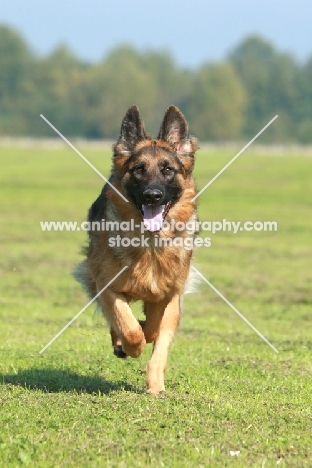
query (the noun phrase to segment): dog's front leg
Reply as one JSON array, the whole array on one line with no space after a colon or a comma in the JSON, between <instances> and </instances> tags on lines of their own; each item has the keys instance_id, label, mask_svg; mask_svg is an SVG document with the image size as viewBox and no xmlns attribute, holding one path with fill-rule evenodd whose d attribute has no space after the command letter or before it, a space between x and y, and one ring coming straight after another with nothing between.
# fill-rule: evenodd
<instances>
[{"instance_id":1,"label":"dog's front leg","mask_svg":"<svg viewBox=\"0 0 312 468\"><path fill-rule=\"evenodd\" d=\"M145 343L146 343L143 331L140 325L132 313L127 301L123 294L119 294L107 289L99 296L102 307L103 313L107 319L111 327L116 333L121 340L123 352L132 357L138 357L142 353ZM98 289L100 290L100 285L98 285Z\"/></svg>"},{"instance_id":2,"label":"dog's front leg","mask_svg":"<svg viewBox=\"0 0 312 468\"><path fill-rule=\"evenodd\" d=\"M152 302L144 301L144 313L146 317L146 321L138 321L141 325L144 332L146 343L154 343L159 334L161 322L164 314L165 309L170 301L170 299L166 299L158 302Z\"/></svg>"},{"instance_id":3,"label":"dog's front leg","mask_svg":"<svg viewBox=\"0 0 312 468\"><path fill-rule=\"evenodd\" d=\"M149 364L147 378L147 391L152 394L156 395L165 390L164 381L164 376L167 360L169 347L179 323L180 317L180 299L179 295L175 295L165 308L160 324L158 335L155 340L152 356Z\"/></svg>"},{"instance_id":4,"label":"dog's front leg","mask_svg":"<svg viewBox=\"0 0 312 468\"><path fill-rule=\"evenodd\" d=\"M127 354L123 351L122 347L122 343L115 331L111 326L110 330L112 345L114 350L114 354L116 357L124 359L127 358Z\"/></svg>"}]
</instances>

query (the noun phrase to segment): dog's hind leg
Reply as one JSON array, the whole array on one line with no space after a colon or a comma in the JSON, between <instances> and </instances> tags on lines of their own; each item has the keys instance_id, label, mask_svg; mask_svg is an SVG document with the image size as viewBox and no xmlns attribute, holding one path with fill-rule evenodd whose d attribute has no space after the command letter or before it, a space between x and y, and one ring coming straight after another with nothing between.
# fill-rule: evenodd
<instances>
[{"instance_id":1,"label":"dog's hind leg","mask_svg":"<svg viewBox=\"0 0 312 468\"><path fill-rule=\"evenodd\" d=\"M118 345L118 338L120 338L123 352L132 357L138 357L142 352L146 342L142 328L132 313L131 309L126 299L123 294L118 294L107 288L99 297L99 302L101 303L103 312L113 331L114 335L112 335L113 345ZM100 285L98 285L98 289L101 290ZM125 356L117 356L121 358Z\"/></svg>"},{"instance_id":2,"label":"dog's hind leg","mask_svg":"<svg viewBox=\"0 0 312 468\"><path fill-rule=\"evenodd\" d=\"M166 307L161 321L158 335L155 341L152 356L149 364L147 378L147 391L152 394L156 395L165 390L164 381L164 377L167 361L169 348L180 320L180 296L176 294Z\"/></svg>"}]
</instances>

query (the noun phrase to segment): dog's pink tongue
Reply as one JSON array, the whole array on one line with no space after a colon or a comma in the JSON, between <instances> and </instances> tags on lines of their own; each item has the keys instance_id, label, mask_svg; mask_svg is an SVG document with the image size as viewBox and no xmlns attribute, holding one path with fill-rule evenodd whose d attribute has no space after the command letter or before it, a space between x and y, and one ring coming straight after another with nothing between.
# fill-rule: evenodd
<instances>
[{"instance_id":1,"label":"dog's pink tongue","mask_svg":"<svg viewBox=\"0 0 312 468\"><path fill-rule=\"evenodd\" d=\"M144 221L144 227L148 230L152 232L159 231L161 228L163 223L162 210L162 205L154 207L149 205L143 205L144 217L143 215Z\"/></svg>"}]
</instances>

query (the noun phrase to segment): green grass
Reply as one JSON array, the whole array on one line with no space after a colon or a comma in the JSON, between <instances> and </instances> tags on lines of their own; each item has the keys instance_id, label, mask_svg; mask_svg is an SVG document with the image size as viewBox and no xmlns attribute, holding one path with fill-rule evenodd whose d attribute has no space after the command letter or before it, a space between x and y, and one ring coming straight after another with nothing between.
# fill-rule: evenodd
<instances>
[{"instance_id":1,"label":"green grass","mask_svg":"<svg viewBox=\"0 0 312 468\"><path fill-rule=\"evenodd\" d=\"M87 298L69 273L81 258L80 249L87 239L84 232L42 232L38 223L43 220L70 220L82 222L91 203L99 193L103 181L72 151L64 147L60 149L18 148L1 148L0 161L0 322L0 466L59 467L234 467L312 466L311 433L312 404L311 387L312 250L311 245L312 216L311 207L312 179L312 157L286 154L281 157L247 151L200 197L199 214L202 220L262 221L273 220L278 222L278 232L201 233L211 238L212 247L197 249L194 265L280 350L277 355L204 283L200 284L198 293L186 297L183 319L171 349L166 378L167 393L156 398L145 394L145 373L151 350L149 345L138 360L121 361L113 357L107 327L91 306L49 349L39 356L40 349L86 304ZM198 152L196 171L197 187L202 188L235 154L231 150ZM105 174L109 173L110 153L82 147L83 154Z\"/></svg>"}]
</instances>

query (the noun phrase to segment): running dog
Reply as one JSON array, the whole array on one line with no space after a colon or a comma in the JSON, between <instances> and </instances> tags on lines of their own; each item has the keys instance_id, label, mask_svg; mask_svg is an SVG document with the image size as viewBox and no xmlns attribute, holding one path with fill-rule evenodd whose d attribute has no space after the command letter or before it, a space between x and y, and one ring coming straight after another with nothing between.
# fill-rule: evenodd
<instances>
[{"instance_id":1,"label":"running dog","mask_svg":"<svg viewBox=\"0 0 312 468\"><path fill-rule=\"evenodd\" d=\"M165 390L164 377L169 347L178 326L181 312L181 301L189 274L192 251L191 241L195 238L196 232L190 233L183 226L196 221L195 183L192 174L194 163L194 155L198 147L195 139L189 135L188 125L181 111L176 106L170 106L165 113L157 139L153 139L146 134L137 106L130 106L123 119L119 138L113 149L112 172L100 195L89 210L88 219L91 227L104 220L113 228L109 231L90 228L86 259L75 269L74 276L86 289L90 297L96 296L123 268L127 267L99 296L97 300L110 327L114 354L120 358L140 356L146 343L153 343L153 350L147 373L147 392L156 395ZM146 321L139 321L134 317L129 304L137 299L142 301ZM133 226L130 230L118 229L120 225Z\"/></svg>"}]
</instances>

